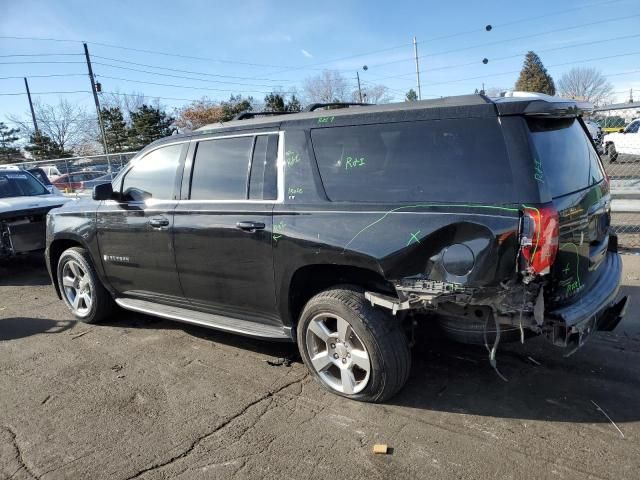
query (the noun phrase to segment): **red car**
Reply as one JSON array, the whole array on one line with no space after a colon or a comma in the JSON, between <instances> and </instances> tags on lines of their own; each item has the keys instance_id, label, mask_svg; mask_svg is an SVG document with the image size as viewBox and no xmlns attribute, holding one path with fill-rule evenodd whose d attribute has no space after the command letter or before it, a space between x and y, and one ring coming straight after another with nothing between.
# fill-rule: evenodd
<instances>
[{"instance_id":1,"label":"red car","mask_svg":"<svg viewBox=\"0 0 640 480\"><path fill-rule=\"evenodd\" d=\"M52 182L58 189L79 190L85 189L83 182L93 180L106 174L105 172L97 171L81 171L62 175L61 175Z\"/></svg>"}]
</instances>

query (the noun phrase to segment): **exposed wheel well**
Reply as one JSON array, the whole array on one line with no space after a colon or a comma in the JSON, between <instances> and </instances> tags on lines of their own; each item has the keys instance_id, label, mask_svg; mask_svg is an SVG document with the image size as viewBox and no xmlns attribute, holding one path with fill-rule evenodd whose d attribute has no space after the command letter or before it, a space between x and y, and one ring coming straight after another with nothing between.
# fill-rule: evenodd
<instances>
[{"instance_id":1,"label":"exposed wheel well","mask_svg":"<svg viewBox=\"0 0 640 480\"><path fill-rule=\"evenodd\" d=\"M310 265L301 268L295 272L292 278L289 290L289 316L292 326L296 325L303 309L308 300L321 291L333 286L341 284L350 284L360 286L367 290L376 291L396 295L393 286L378 273L367 269L357 267L336 265Z\"/></svg>"},{"instance_id":2,"label":"exposed wheel well","mask_svg":"<svg viewBox=\"0 0 640 480\"><path fill-rule=\"evenodd\" d=\"M83 247L83 245L76 241L65 239L59 239L52 242L49 248L49 257L51 276L56 291L59 297L61 298L60 288L58 284L57 275L57 269L58 261L63 252L69 248L76 247Z\"/></svg>"}]
</instances>

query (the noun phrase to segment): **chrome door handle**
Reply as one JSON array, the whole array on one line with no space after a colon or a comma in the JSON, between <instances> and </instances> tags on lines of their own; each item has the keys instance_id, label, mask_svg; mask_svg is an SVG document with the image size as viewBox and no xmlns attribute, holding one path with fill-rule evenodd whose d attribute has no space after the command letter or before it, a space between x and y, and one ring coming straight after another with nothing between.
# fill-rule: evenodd
<instances>
[{"instance_id":1,"label":"chrome door handle","mask_svg":"<svg viewBox=\"0 0 640 480\"><path fill-rule=\"evenodd\" d=\"M170 223L168 219L164 217L154 217L149 220L149 225L154 228L160 228L169 226L169 222Z\"/></svg>"},{"instance_id":2,"label":"chrome door handle","mask_svg":"<svg viewBox=\"0 0 640 480\"><path fill-rule=\"evenodd\" d=\"M236 227L242 230L253 233L257 230L261 230L265 228L265 224L261 222L244 221L242 222L238 222L236 223Z\"/></svg>"}]
</instances>

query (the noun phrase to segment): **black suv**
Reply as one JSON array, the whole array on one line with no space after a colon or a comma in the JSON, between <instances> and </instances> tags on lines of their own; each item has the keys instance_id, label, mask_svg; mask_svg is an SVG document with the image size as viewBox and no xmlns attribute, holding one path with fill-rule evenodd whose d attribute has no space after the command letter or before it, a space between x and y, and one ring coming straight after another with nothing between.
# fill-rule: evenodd
<instances>
[{"instance_id":1,"label":"black suv","mask_svg":"<svg viewBox=\"0 0 640 480\"><path fill-rule=\"evenodd\" d=\"M552 344L571 349L580 346L591 331L614 328L624 313L626 298L616 301L622 269L615 235L610 233L610 185L575 103L533 94L523 97L492 99L478 95L378 106L312 105L303 113L280 115L243 114L237 120L157 141L140 152L111 183L95 187L92 200L73 202L50 212L47 224L47 263L56 291L79 320L92 323L105 318L117 303L121 308L260 338L296 341L305 364L323 386L343 396L366 401L384 401L400 389L409 375L411 334L414 326L422 321L461 341L488 344L493 365L498 342L543 334Z\"/></svg>"}]
</instances>

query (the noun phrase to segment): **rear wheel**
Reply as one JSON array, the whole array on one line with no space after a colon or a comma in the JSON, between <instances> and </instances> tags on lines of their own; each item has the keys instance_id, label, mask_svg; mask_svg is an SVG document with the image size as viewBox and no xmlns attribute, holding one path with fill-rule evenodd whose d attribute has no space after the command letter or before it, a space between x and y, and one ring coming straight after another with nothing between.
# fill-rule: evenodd
<instances>
[{"instance_id":1,"label":"rear wheel","mask_svg":"<svg viewBox=\"0 0 640 480\"><path fill-rule=\"evenodd\" d=\"M410 369L410 354L407 337L402 330L397 318L367 302L362 291L353 286L342 286L323 291L312 298L304 308L298 325L297 338L303 360L314 377L331 392L360 401L381 402L388 399L400 390L407 380Z\"/></svg>"},{"instance_id":2,"label":"rear wheel","mask_svg":"<svg viewBox=\"0 0 640 480\"><path fill-rule=\"evenodd\" d=\"M101 283L93 266L90 256L84 248L74 247L64 251L59 259L57 269L57 276L63 300L76 318L84 323L96 323L108 317L113 310L115 304L111 296Z\"/></svg>"}]
</instances>

